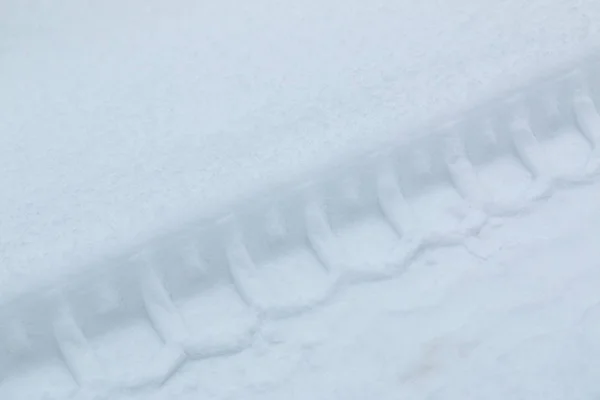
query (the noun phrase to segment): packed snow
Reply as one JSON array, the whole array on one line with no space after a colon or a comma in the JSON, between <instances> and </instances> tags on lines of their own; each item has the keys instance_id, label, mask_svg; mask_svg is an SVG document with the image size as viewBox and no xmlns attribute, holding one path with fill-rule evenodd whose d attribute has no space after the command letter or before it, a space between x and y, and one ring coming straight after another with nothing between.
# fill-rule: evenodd
<instances>
[{"instance_id":1,"label":"packed snow","mask_svg":"<svg viewBox=\"0 0 600 400\"><path fill-rule=\"evenodd\" d=\"M0 5L0 198L0 351L0 397L9 399L100 399L105 387L125 388L106 394L112 399L436 399L588 399L599 395L600 274L596 270L599 184L571 178L599 159L593 122L579 133L573 121L556 123L540 150L515 138L516 156L467 170L450 159L450 180L475 175L497 203L480 204L479 189L469 180L433 185L409 200L410 208L399 209L395 183L377 180L380 214L349 223L343 214L331 234L319 207L306 207L307 240L297 247L236 238L227 254L232 270L213 274L228 285L202 281L205 267L193 247L182 257L197 270L185 280L167 253L161 267L142 276L138 291L138 266L115 264L112 258L164 235L164 244L178 243L177 231L248 201L303 178L325 175L322 171L375 149L411 143L429 132L420 128L455 115L596 53L600 39L600 3L591 0L471 1L307 1L291 4L273 1L161 2L4 0ZM69 305L55 293L71 285L85 297L89 288L79 285L96 264L115 276L108 284L92 274L100 300L92 314L85 309L92 299ZM274 213L267 230L272 237L290 236ZM525 193L527 207L503 208L515 195ZM344 199L354 199L364 193L350 185ZM406 231L405 217L420 216ZM598 123L593 105L585 115ZM203 291L191 296L196 283Z\"/></svg>"},{"instance_id":2,"label":"packed snow","mask_svg":"<svg viewBox=\"0 0 600 400\"><path fill-rule=\"evenodd\" d=\"M464 108L593 50L600 41L600 6L596 1L552 0L484 2L398 1L305 1L293 4L265 0L257 4L238 2L144 1L60 2L6 0L0 6L1 57L0 72L0 160L0 187L6 188L0 208L1 272L2 291L26 288L32 278L56 274L138 242L190 218L201 217L239 198L388 142L405 139L412 127Z\"/></svg>"},{"instance_id":3,"label":"packed snow","mask_svg":"<svg viewBox=\"0 0 600 400\"><path fill-rule=\"evenodd\" d=\"M257 342L250 350L229 358L208 360L184 371L152 398L161 399L175 397L186 400L200 397L212 399L408 399L590 399L599 396L598 372L600 368L600 291L599 249L597 245L600 187L559 194L530 215L485 231L481 239L495 249L494 255L485 259L478 258L461 248L439 249L416 262L400 279L354 286L343 292L330 304L293 319L267 323L259 332Z\"/></svg>"}]
</instances>

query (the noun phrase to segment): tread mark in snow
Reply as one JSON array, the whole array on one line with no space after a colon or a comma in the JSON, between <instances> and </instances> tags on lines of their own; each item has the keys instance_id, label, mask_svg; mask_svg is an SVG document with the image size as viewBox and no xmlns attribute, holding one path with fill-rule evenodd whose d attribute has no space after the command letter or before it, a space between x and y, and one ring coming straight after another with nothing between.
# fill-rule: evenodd
<instances>
[{"instance_id":1,"label":"tread mark in snow","mask_svg":"<svg viewBox=\"0 0 600 400\"><path fill-rule=\"evenodd\" d=\"M105 373L96 356L75 320L67 305L63 305L55 321L54 325L55 337L64 361L75 380L82 387L96 386L97 387L106 384Z\"/></svg>"},{"instance_id":2,"label":"tread mark in snow","mask_svg":"<svg viewBox=\"0 0 600 400\"><path fill-rule=\"evenodd\" d=\"M202 235L188 229L184 238L175 235L162 243L153 242L133 255L127 253L105 270L96 269L68 282L59 282L49 291L34 291L0 306L0 348L8 361L0 362L0 397L14 398L17 379L36 380L36 374L51 372L64 381L65 390L80 390L81 395L127 389L134 391L163 384L185 362L242 351L253 343L255 333L266 319L292 316L329 300L342 285L392 277L401 273L423 252L443 246L464 246L473 254L485 259L495 250L479 239L481 229L493 220L525 212L536 206L536 201L577 184L591 184L600 172L600 120L589 84L578 75L575 80L561 76L544 83L542 90L532 88L456 122L429 136L371 157L368 164L348 165L348 171L327 173L323 180L311 181L310 187L293 186L282 192L277 201L244 202L235 213L215 218L202 226ZM552 165L552 148L563 139L580 146L578 151L589 151L586 166L563 171ZM493 186L500 181L503 186L520 186L516 194L505 199ZM466 126L476 126L476 140L465 134ZM19 374L12 373L6 364L19 363ZM128 361L119 357L126 347ZM562 95L566 85L571 96Z\"/></svg>"}]
</instances>

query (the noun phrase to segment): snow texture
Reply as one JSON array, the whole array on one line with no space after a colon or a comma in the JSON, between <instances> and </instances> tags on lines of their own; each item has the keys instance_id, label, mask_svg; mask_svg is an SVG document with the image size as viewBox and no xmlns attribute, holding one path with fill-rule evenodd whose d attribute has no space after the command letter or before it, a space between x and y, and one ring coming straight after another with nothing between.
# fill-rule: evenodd
<instances>
[{"instance_id":1,"label":"snow texture","mask_svg":"<svg viewBox=\"0 0 600 400\"><path fill-rule=\"evenodd\" d=\"M27 1L8 0L0 5L0 186L6 188L0 211L0 398L15 399L317 399L592 398L600 394L597 382L600 317L596 241L600 187L600 85L597 59L581 57L591 53L600 35L600 6L591 1L461 2L451 7L442 2L305 2L297 4L220 2L216 5L153 1L137 4Z\"/></svg>"},{"instance_id":2,"label":"snow texture","mask_svg":"<svg viewBox=\"0 0 600 400\"><path fill-rule=\"evenodd\" d=\"M291 4L268 0L254 4L228 0L216 2L168 1L82 1L5 0L0 3L0 153L0 187L7 188L0 201L1 292L20 292L34 279L44 280L134 245L195 218L203 218L239 199L387 143L406 140L413 130L430 120L462 110L591 51L600 40L600 7L596 0L460 1L451 4L441 1L304 1Z\"/></svg>"}]
</instances>

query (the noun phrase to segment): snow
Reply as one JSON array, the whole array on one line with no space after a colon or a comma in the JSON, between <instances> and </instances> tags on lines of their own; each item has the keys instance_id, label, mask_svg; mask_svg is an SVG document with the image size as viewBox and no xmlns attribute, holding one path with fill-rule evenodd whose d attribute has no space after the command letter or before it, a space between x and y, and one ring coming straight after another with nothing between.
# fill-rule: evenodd
<instances>
[{"instance_id":1,"label":"snow","mask_svg":"<svg viewBox=\"0 0 600 400\"><path fill-rule=\"evenodd\" d=\"M593 50L598 43L600 8L596 1L544 1L460 2L451 4L431 0L412 3L379 0L374 2L307 1L292 5L273 1L243 4L230 1L207 4L180 0L172 2L59 2L8 0L1 4L0 138L0 187L7 188L0 203L0 246L2 290L21 292L35 279L49 278L140 242L192 218L203 217L240 198L390 141L404 140L413 127L471 105Z\"/></svg>"},{"instance_id":2,"label":"snow","mask_svg":"<svg viewBox=\"0 0 600 400\"><path fill-rule=\"evenodd\" d=\"M485 230L481 240L500 245L496 253L486 259L475 257L463 248L442 248L427 254L397 279L352 286L341 292L328 304L291 319L264 322L252 347L232 357L204 360L185 369L156 394L151 399L175 398L185 400L200 397L211 399L308 399L425 399L495 399L516 398L539 399L594 398L599 390L597 376L600 347L597 335L600 324L600 305L597 237L600 215L597 207L600 186L558 194L531 214Z\"/></svg>"},{"instance_id":3,"label":"snow","mask_svg":"<svg viewBox=\"0 0 600 400\"><path fill-rule=\"evenodd\" d=\"M540 101L539 97L518 103L513 116L477 136L461 131L427 138L424 127L447 116L460 119L473 106L595 53L600 37L600 5L591 0L473 1L305 1L298 3L221 1L210 5L187 1L104 2L9 0L0 3L0 161L0 326L0 398L19 399L219 399L586 398L597 396L600 315L597 267L599 140L595 93L577 92L575 99L551 84L558 105L547 95L550 112L541 124L519 113ZM373 156L350 172L337 175L327 168L392 143L394 163ZM277 190L299 180L307 184L281 193ZM211 219L222 212L234 213L222 219Z\"/></svg>"}]
</instances>

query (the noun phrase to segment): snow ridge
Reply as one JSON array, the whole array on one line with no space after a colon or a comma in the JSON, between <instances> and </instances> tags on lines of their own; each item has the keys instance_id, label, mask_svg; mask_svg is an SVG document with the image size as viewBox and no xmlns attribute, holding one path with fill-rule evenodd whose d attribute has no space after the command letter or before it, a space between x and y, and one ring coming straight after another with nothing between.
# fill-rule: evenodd
<instances>
[{"instance_id":1,"label":"snow ridge","mask_svg":"<svg viewBox=\"0 0 600 400\"><path fill-rule=\"evenodd\" d=\"M28 390L37 385L40 374L51 372L65 382L52 388L41 387L30 399L102 399L121 393L145 391L165 383L186 363L238 352L250 347L263 320L292 317L332 300L345 285L400 276L421 253L443 246L462 246L477 257L486 259L492 251L480 245L477 236L485 226L528 211L560 189L596 183L600 172L600 117L595 105L600 99L592 72L598 64L590 63L482 108L476 113L448 122L421 140L368 155L332 176L309 180L271 198L261 198L207 224L180 232L42 291L33 291L0 306L0 398L21 398L12 383L26 379Z\"/></svg>"}]
</instances>

